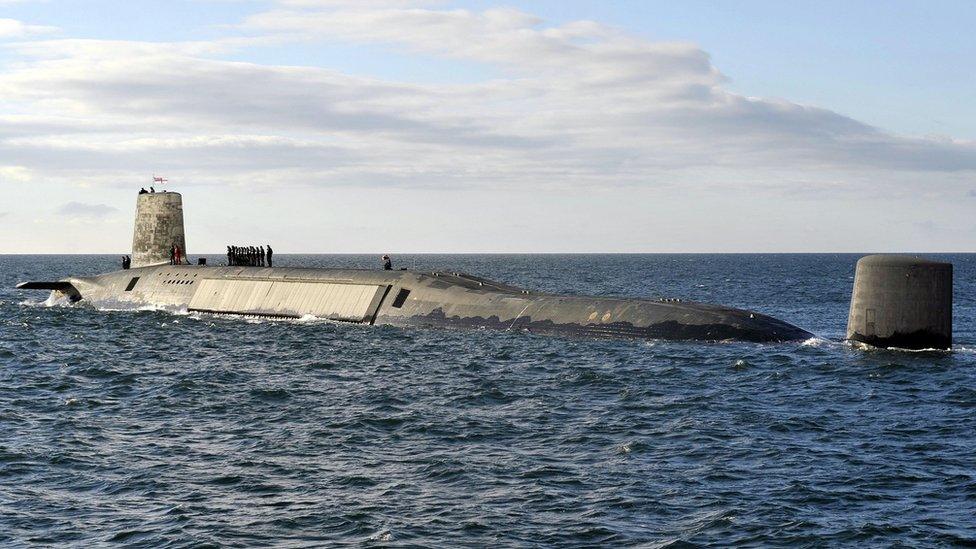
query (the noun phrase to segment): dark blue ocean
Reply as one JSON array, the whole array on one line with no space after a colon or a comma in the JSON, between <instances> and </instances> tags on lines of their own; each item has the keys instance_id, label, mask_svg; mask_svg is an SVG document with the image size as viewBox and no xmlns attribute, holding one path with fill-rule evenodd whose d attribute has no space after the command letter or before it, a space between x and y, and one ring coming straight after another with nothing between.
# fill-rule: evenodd
<instances>
[{"instance_id":1,"label":"dark blue ocean","mask_svg":"<svg viewBox=\"0 0 976 549\"><path fill-rule=\"evenodd\" d=\"M46 292L19 292L14 283L116 270L116 256L0 256L0 545L192 547L296 546L553 547L604 546L944 546L976 543L976 255L930 255L955 264L954 352L903 352L857 349L838 341L844 334L856 255L461 255L395 256L396 266L463 271L542 291L604 295L675 297L753 309L792 322L821 336L801 344L691 343L583 340L489 331L443 331L334 324L323 321L275 321L157 312L99 312L84 306L45 306ZM376 256L276 255L276 265L379 267Z\"/></svg>"}]
</instances>

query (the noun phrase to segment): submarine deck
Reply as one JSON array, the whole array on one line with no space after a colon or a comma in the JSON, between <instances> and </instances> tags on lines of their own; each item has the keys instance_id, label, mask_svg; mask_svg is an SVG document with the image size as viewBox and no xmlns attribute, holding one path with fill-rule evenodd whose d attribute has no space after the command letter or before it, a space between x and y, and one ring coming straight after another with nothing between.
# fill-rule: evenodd
<instances>
[{"instance_id":1,"label":"submarine deck","mask_svg":"<svg viewBox=\"0 0 976 549\"><path fill-rule=\"evenodd\" d=\"M433 272L287 267L229 267L160 265L113 272L94 277L67 279L80 297L98 306L120 308L150 305L213 313L291 317L312 316L340 321L403 326L429 326L510 330L606 338L732 340L767 342L809 339L811 334L791 324L750 311L673 299L594 297L540 293L459 272Z\"/></svg>"}]
</instances>

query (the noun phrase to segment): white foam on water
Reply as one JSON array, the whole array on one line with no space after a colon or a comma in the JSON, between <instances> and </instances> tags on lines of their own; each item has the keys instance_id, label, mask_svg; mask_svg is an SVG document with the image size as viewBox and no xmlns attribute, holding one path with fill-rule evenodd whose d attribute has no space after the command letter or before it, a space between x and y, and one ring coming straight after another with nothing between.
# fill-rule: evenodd
<instances>
[{"instance_id":1,"label":"white foam on water","mask_svg":"<svg viewBox=\"0 0 976 549\"><path fill-rule=\"evenodd\" d=\"M156 312L160 311L165 312L170 312L164 306L152 304L146 304L148 305L143 305L127 307L122 306L122 307L117 306L115 307L102 305L94 307L101 312Z\"/></svg>"},{"instance_id":2,"label":"white foam on water","mask_svg":"<svg viewBox=\"0 0 976 549\"><path fill-rule=\"evenodd\" d=\"M167 312L175 312L175 311L163 305L155 304L148 304L142 305L134 309L134 310L142 312L160 312L158 311Z\"/></svg>"},{"instance_id":3,"label":"white foam on water","mask_svg":"<svg viewBox=\"0 0 976 549\"><path fill-rule=\"evenodd\" d=\"M953 351L950 349L925 348L921 349L905 349L896 347L892 347L888 349L900 352L917 353L949 353Z\"/></svg>"},{"instance_id":4,"label":"white foam on water","mask_svg":"<svg viewBox=\"0 0 976 549\"><path fill-rule=\"evenodd\" d=\"M43 302L44 306L48 307L61 306L70 306L71 303L67 296L56 292L51 292L47 299Z\"/></svg>"},{"instance_id":5,"label":"white foam on water","mask_svg":"<svg viewBox=\"0 0 976 549\"><path fill-rule=\"evenodd\" d=\"M956 350L956 348L948 349L927 348L919 349L910 349L895 347L877 347L863 342L855 341L848 341L847 344L851 347L858 350L868 352L893 352L916 353L943 353L947 354Z\"/></svg>"},{"instance_id":6,"label":"white foam on water","mask_svg":"<svg viewBox=\"0 0 976 549\"><path fill-rule=\"evenodd\" d=\"M847 346L848 342L841 340L834 340L821 337L815 336L803 341L800 345L802 347L816 348L827 347L840 347Z\"/></svg>"},{"instance_id":7,"label":"white foam on water","mask_svg":"<svg viewBox=\"0 0 976 549\"><path fill-rule=\"evenodd\" d=\"M381 531L369 536L369 541L391 541L394 539L393 534L389 531Z\"/></svg>"},{"instance_id":8,"label":"white foam on water","mask_svg":"<svg viewBox=\"0 0 976 549\"><path fill-rule=\"evenodd\" d=\"M184 309L174 314L184 315L196 320L218 318L216 317L240 320L250 324L276 323L280 322L291 323L308 323L312 322L333 323L338 323L340 322L307 314L297 318L293 317L271 316L252 314L213 312L189 311Z\"/></svg>"},{"instance_id":9,"label":"white foam on water","mask_svg":"<svg viewBox=\"0 0 976 549\"><path fill-rule=\"evenodd\" d=\"M36 301L28 299L19 302L19 305L31 307L69 307L73 305L71 301L64 295L52 291L46 299L42 301Z\"/></svg>"}]
</instances>

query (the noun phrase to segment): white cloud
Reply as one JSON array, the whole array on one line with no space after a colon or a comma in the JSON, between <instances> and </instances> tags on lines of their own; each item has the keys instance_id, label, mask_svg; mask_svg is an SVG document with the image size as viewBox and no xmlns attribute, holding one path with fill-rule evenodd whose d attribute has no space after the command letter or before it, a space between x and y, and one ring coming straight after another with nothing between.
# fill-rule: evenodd
<instances>
[{"instance_id":1,"label":"white cloud","mask_svg":"<svg viewBox=\"0 0 976 549\"><path fill-rule=\"evenodd\" d=\"M96 188L130 186L155 169L179 185L247 186L253 189L328 186L334 189L408 187L428 192L469 188L524 198L547 226L567 227L590 202L581 198L559 211L552 196L614 189L624 201L662 201L662 196L697 192L716 208L775 195L790 200L815 200L824 193L847 204L879 195L913 197L947 188L957 198L969 191L976 164L976 144L949 138L906 138L821 108L734 94L706 52L691 43L653 43L594 22L579 21L553 27L529 13L508 9L475 11L408 7L415 3L297 1L244 20L248 38L230 37L207 42L160 43L100 40L34 40L5 46L18 61L0 74L0 165L14 166L39 184L69 186L80 180ZM491 77L470 84L421 84L353 75L322 67L269 65L221 59L235 48L292 41L311 48L325 42L364 44L490 68ZM641 217L647 208L629 206L632 234L649 231L653 224ZM685 219L670 245L681 247L697 223ZM623 224L614 215L613 193L601 206L603 217ZM751 203L751 216L762 215L762 208ZM601 241L590 241L587 249L598 249ZM809 211L805 222L820 218Z\"/></svg>"},{"instance_id":2,"label":"white cloud","mask_svg":"<svg viewBox=\"0 0 976 549\"><path fill-rule=\"evenodd\" d=\"M71 201L65 204L57 209L57 214L73 218L87 218L96 219L105 217L118 211L117 208L103 204L90 204Z\"/></svg>"},{"instance_id":3,"label":"white cloud","mask_svg":"<svg viewBox=\"0 0 976 549\"><path fill-rule=\"evenodd\" d=\"M52 33L59 30L57 27L26 24L18 20L7 18L0 18L0 39L15 38L20 38L34 35Z\"/></svg>"},{"instance_id":4,"label":"white cloud","mask_svg":"<svg viewBox=\"0 0 976 549\"><path fill-rule=\"evenodd\" d=\"M406 7L429 6L433 5L444 4L444 0L278 0L277 4L293 7L313 7L318 8L351 7L366 8L389 7Z\"/></svg>"},{"instance_id":5,"label":"white cloud","mask_svg":"<svg viewBox=\"0 0 976 549\"><path fill-rule=\"evenodd\" d=\"M22 166L0 166L0 184L9 182L18 183L23 183L31 180L31 170Z\"/></svg>"},{"instance_id":6,"label":"white cloud","mask_svg":"<svg viewBox=\"0 0 976 549\"><path fill-rule=\"evenodd\" d=\"M732 94L723 88L725 80L701 49L685 43L650 43L588 21L547 28L536 17L514 10L341 9L267 12L245 22L251 30L306 39L396 42L428 55L441 55L497 66L506 76L472 84L420 85L353 76L322 68L273 66L212 59L229 47L225 42L157 43L80 40L37 41L13 46L27 60L17 69L0 74L0 93L29 114L0 117L0 152L36 170L97 170L106 163L123 170L165 164L203 176L209 169L234 174L275 173L304 182L333 184L480 185L658 184L676 179L679 170L709 170L714 176L698 184L716 184L748 169L756 183L772 182L780 169L816 170L833 184L841 171L861 170L950 172L976 169L976 149L971 142L900 138L823 109Z\"/></svg>"}]
</instances>

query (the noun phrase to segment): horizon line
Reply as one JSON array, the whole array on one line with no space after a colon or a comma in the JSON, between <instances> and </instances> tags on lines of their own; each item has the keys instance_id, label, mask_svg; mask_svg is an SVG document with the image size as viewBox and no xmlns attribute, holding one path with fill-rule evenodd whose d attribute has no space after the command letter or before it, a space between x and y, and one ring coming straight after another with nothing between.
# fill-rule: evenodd
<instances>
[{"instance_id":1,"label":"horizon line","mask_svg":"<svg viewBox=\"0 0 976 549\"><path fill-rule=\"evenodd\" d=\"M863 255L886 254L904 255L923 254L976 254L976 251L863 251L859 252L841 251L777 251L773 252L761 251L748 252L742 251L702 251L680 252L602 252L592 251L570 252L408 252L282 252L275 251L274 256L297 255L410 255L568 255L820 255L824 254L845 255ZM102 256L131 255L131 252L62 253L50 252L29 253L15 252L10 253L0 252L0 256ZM227 252L204 252L186 254L193 256L225 256Z\"/></svg>"}]
</instances>

